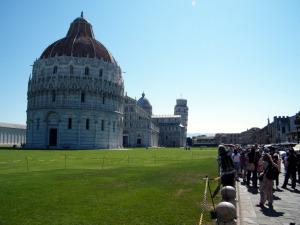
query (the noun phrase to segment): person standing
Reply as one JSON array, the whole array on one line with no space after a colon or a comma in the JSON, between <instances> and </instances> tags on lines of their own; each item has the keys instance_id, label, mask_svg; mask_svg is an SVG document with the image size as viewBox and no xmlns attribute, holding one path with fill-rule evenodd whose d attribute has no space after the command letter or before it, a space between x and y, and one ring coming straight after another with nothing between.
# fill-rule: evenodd
<instances>
[{"instance_id":1,"label":"person standing","mask_svg":"<svg viewBox=\"0 0 300 225\"><path fill-rule=\"evenodd\" d=\"M243 182L246 182L246 178L247 172L246 167L246 163L247 157L246 159L246 154L245 150L242 150L241 154L240 155L240 165L242 177L243 178Z\"/></svg>"},{"instance_id":2,"label":"person standing","mask_svg":"<svg viewBox=\"0 0 300 225\"><path fill-rule=\"evenodd\" d=\"M239 176L240 170L240 153L236 150L238 149L234 149L234 153L233 151L231 158L232 157L233 162L235 171L235 178L237 181Z\"/></svg>"},{"instance_id":3,"label":"person standing","mask_svg":"<svg viewBox=\"0 0 300 225\"><path fill-rule=\"evenodd\" d=\"M298 180L299 185L300 183L300 152L298 151L296 155L297 159L297 166Z\"/></svg>"},{"instance_id":4,"label":"person standing","mask_svg":"<svg viewBox=\"0 0 300 225\"><path fill-rule=\"evenodd\" d=\"M255 188L257 188L257 173L258 163L260 156L258 151L257 153L255 147L252 147L250 152L249 152L247 156L248 156L247 174L247 186L251 185L250 184L250 178L252 178L252 185ZM251 176L252 174L252 177Z\"/></svg>"},{"instance_id":5,"label":"person standing","mask_svg":"<svg viewBox=\"0 0 300 225\"><path fill-rule=\"evenodd\" d=\"M277 165L278 171L279 172L276 177L275 180L276 188L278 191L279 181L279 174L281 171L281 161L278 154L276 152L273 156L273 162Z\"/></svg>"},{"instance_id":6,"label":"person standing","mask_svg":"<svg viewBox=\"0 0 300 225\"><path fill-rule=\"evenodd\" d=\"M256 206L263 207L264 207L265 202L268 201L268 205L272 210L273 206L273 178L274 180L276 176L276 170L278 173L278 166L272 160L272 159L271 155L267 153L263 157L263 172L260 176L260 188L259 186L260 194L260 201L258 205ZM275 168L275 172L272 168Z\"/></svg>"},{"instance_id":7,"label":"person standing","mask_svg":"<svg viewBox=\"0 0 300 225\"><path fill-rule=\"evenodd\" d=\"M230 186L235 187L235 171L232 159L230 154L227 150L225 146L221 145L218 147L218 151L219 157L218 155L218 160L220 171L221 182L222 186Z\"/></svg>"},{"instance_id":8,"label":"person standing","mask_svg":"<svg viewBox=\"0 0 300 225\"><path fill-rule=\"evenodd\" d=\"M286 161L286 166L287 168L283 185L282 184L282 188L286 189L287 187L288 181L290 177L292 181L292 187L295 191L296 187L296 178L297 160L296 155L294 151L295 150L291 148L289 151L288 157Z\"/></svg>"}]
</instances>

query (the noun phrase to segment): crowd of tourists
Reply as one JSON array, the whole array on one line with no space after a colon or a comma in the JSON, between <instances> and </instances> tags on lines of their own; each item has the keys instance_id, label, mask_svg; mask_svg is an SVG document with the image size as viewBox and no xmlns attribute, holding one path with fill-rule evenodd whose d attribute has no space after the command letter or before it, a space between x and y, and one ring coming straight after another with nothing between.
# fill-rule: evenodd
<instances>
[{"instance_id":1,"label":"crowd of tourists","mask_svg":"<svg viewBox=\"0 0 300 225\"><path fill-rule=\"evenodd\" d=\"M273 192L281 188L286 189L290 179L292 191L297 191L296 186L297 181L300 185L300 152L294 150L292 146L287 146L280 151L272 146L258 146L258 145L243 147L235 145L220 145L218 148L218 158L220 173L221 184L224 186L235 186L235 182L243 181L247 187L260 190L260 202L256 205L263 208L267 200L269 208L273 208ZM279 173L284 172L285 177L284 181L281 185L279 182ZM280 169L283 164L284 171Z\"/></svg>"}]
</instances>

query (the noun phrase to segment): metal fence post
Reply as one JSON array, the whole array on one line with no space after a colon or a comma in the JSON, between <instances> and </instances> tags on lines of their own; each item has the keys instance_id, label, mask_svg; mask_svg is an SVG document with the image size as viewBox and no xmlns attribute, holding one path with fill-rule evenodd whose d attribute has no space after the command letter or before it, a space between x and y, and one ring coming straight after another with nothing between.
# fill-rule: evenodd
<instances>
[{"instance_id":1,"label":"metal fence post","mask_svg":"<svg viewBox=\"0 0 300 225\"><path fill-rule=\"evenodd\" d=\"M105 157L103 155L101 168L103 169L104 165L104 163Z\"/></svg>"},{"instance_id":2,"label":"metal fence post","mask_svg":"<svg viewBox=\"0 0 300 225\"><path fill-rule=\"evenodd\" d=\"M67 156L65 152L65 168L66 170L67 162Z\"/></svg>"},{"instance_id":3,"label":"metal fence post","mask_svg":"<svg viewBox=\"0 0 300 225\"><path fill-rule=\"evenodd\" d=\"M29 165L28 156L24 157L26 158L27 172L29 172Z\"/></svg>"}]
</instances>

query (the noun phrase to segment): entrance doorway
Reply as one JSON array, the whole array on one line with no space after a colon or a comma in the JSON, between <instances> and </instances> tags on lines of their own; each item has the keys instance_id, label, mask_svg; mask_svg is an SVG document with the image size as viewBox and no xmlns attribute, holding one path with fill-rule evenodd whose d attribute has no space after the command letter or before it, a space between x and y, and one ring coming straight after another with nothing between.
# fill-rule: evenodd
<instances>
[{"instance_id":1,"label":"entrance doorway","mask_svg":"<svg viewBox=\"0 0 300 225\"><path fill-rule=\"evenodd\" d=\"M138 138L137 141L137 145L141 145L142 141L141 138Z\"/></svg>"},{"instance_id":2,"label":"entrance doorway","mask_svg":"<svg viewBox=\"0 0 300 225\"><path fill-rule=\"evenodd\" d=\"M129 140L128 142L128 136L123 136L123 146L128 147L129 143L128 144Z\"/></svg>"},{"instance_id":3,"label":"entrance doorway","mask_svg":"<svg viewBox=\"0 0 300 225\"><path fill-rule=\"evenodd\" d=\"M49 135L49 146L57 146L57 128L50 128Z\"/></svg>"}]
</instances>

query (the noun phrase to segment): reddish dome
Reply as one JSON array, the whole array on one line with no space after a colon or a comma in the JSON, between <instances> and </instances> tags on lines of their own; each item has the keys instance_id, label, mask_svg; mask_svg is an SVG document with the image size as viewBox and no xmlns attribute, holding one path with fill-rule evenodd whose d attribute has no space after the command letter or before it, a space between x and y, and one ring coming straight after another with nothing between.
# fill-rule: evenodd
<instances>
[{"instance_id":1,"label":"reddish dome","mask_svg":"<svg viewBox=\"0 0 300 225\"><path fill-rule=\"evenodd\" d=\"M81 17L76 18L71 24L66 37L59 40L55 42L46 48L42 54L40 59L48 58L58 56L64 56L62 55L77 57L85 57L102 59L105 61L112 63L116 63L114 59L110 53L100 42L96 40L93 33L92 26L83 16L83 13L81 13Z\"/></svg>"}]
</instances>

